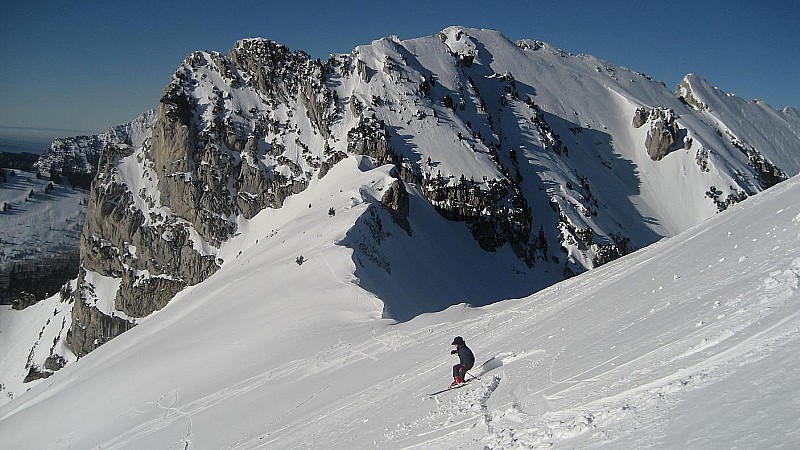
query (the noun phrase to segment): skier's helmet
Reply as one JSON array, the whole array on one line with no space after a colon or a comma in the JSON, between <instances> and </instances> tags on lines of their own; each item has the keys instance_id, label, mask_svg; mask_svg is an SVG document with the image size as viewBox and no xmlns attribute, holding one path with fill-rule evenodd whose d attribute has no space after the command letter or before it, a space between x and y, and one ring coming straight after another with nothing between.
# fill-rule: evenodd
<instances>
[{"instance_id":1,"label":"skier's helmet","mask_svg":"<svg viewBox=\"0 0 800 450\"><path fill-rule=\"evenodd\" d=\"M464 340L461 336L456 336L458 337L455 337L451 345L465 345L465 341Z\"/></svg>"}]
</instances>

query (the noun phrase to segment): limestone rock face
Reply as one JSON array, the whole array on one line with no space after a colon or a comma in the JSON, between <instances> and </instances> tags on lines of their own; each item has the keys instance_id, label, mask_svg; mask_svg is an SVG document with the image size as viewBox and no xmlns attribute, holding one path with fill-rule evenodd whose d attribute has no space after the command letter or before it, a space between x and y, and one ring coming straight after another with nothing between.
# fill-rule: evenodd
<instances>
[{"instance_id":1,"label":"limestone rock face","mask_svg":"<svg viewBox=\"0 0 800 450\"><path fill-rule=\"evenodd\" d=\"M679 127L675 119L675 115L672 110L656 108L650 111L648 121L650 124L645 142L645 147L649 156L652 160L657 161L666 156L679 139ZM637 114L634 119L634 125L639 122L636 118L640 115L637 109Z\"/></svg>"},{"instance_id":2,"label":"limestone rock face","mask_svg":"<svg viewBox=\"0 0 800 450\"><path fill-rule=\"evenodd\" d=\"M381 199L381 203L390 210L393 218L398 225L410 235L412 231L408 220L409 210L409 200L408 193L403 182L399 180L395 180L389 187Z\"/></svg>"},{"instance_id":3,"label":"limestone rock face","mask_svg":"<svg viewBox=\"0 0 800 450\"><path fill-rule=\"evenodd\" d=\"M104 276L121 279L115 307L131 317L143 317L164 306L175 293L187 285L195 284L214 272L217 267L212 256L202 255L193 249L193 243L189 238L190 232L185 224L175 220L166 223L150 224L142 210L136 207L134 195L124 183L114 182L120 159L130 157L131 148L109 146L104 154L89 202L89 209L81 240L81 255L82 267Z\"/></svg>"},{"instance_id":4,"label":"limestone rock face","mask_svg":"<svg viewBox=\"0 0 800 450\"><path fill-rule=\"evenodd\" d=\"M360 78L362 82L366 83L370 81L369 69L364 61L360 60L357 60L356 66Z\"/></svg>"},{"instance_id":5,"label":"limestone rock face","mask_svg":"<svg viewBox=\"0 0 800 450\"><path fill-rule=\"evenodd\" d=\"M681 99L692 108L698 111L708 110L708 106L696 97L693 91L689 77L684 77L678 85L676 91L676 96Z\"/></svg>"},{"instance_id":6,"label":"limestone rock face","mask_svg":"<svg viewBox=\"0 0 800 450\"><path fill-rule=\"evenodd\" d=\"M677 116L672 109L664 108L656 108L652 109L644 107L636 109L632 122L633 128L639 128L646 124L649 124L648 130L645 141L645 147L648 154L652 160L657 161L666 156L676 145L682 143L684 148L691 148L691 139L685 138L681 141L682 130L677 122Z\"/></svg>"},{"instance_id":7,"label":"limestone rock face","mask_svg":"<svg viewBox=\"0 0 800 450\"><path fill-rule=\"evenodd\" d=\"M292 52L285 46L262 38L239 41L227 56L214 52L194 52L185 59L166 88L144 138L104 144L89 201L86 223L81 239L81 260L84 271L119 282L113 305L115 311L134 320L161 309L184 287L201 282L220 267L214 251L235 232L237 216L249 219L266 207L281 207L286 198L305 189L317 169L334 165L343 157L328 146L333 96L323 84L325 68L302 52ZM89 276L80 278L70 341L77 355L84 354L133 325L133 321L122 322L91 305L92 287ZM252 104L247 110L230 102L230 91L241 89ZM296 135L295 130L311 130L310 137Z\"/></svg>"},{"instance_id":8,"label":"limestone rock face","mask_svg":"<svg viewBox=\"0 0 800 450\"><path fill-rule=\"evenodd\" d=\"M654 160L660 160L666 155L675 142L676 136L672 129L662 121L654 122L648 131L645 143L648 155Z\"/></svg>"},{"instance_id":9,"label":"limestone rock face","mask_svg":"<svg viewBox=\"0 0 800 450\"><path fill-rule=\"evenodd\" d=\"M135 324L121 318L107 315L95 308L80 301L75 303L72 322L67 338L67 342L73 352L78 356L84 356L106 342L123 333L133 327Z\"/></svg>"},{"instance_id":10,"label":"limestone rock face","mask_svg":"<svg viewBox=\"0 0 800 450\"><path fill-rule=\"evenodd\" d=\"M635 112L633 117L632 124L634 128L639 128L647 122L649 113L649 109L644 107L640 108L637 108Z\"/></svg>"},{"instance_id":11,"label":"limestone rock face","mask_svg":"<svg viewBox=\"0 0 800 450\"><path fill-rule=\"evenodd\" d=\"M391 162L393 158L389 142L390 136L385 127L385 123L369 118L363 118L356 127L352 128L348 133L348 150L353 154L369 156L371 158L381 164Z\"/></svg>"},{"instance_id":12,"label":"limestone rock face","mask_svg":"<svg viewBox=\"0 0 800 450\"><path fill-rule=\"evenodd\" d=\"M120 317L111 316L102 312L95 306L88 304L91 300L85 297L79 289L72 293L73 298L72 323L66 337L67 343L75 354L80 357L87 354L103 344L133 327L134 323ZM86 272L82 270L78 278L79 285L85 281Z\"/></svg>"}]
</instances>

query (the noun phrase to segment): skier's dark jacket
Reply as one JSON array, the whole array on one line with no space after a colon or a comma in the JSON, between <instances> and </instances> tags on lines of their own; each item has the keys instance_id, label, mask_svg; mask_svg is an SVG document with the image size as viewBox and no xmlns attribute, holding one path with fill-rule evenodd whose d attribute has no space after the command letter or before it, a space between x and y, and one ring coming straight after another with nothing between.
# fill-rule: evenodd
<instances>
[{"instance_id":1,"label":"skier's dark jacket","mask_svg":"<svg viewBox=\"0 0 800 450\"><path fill-rule=\"evenodd\" d=\"M473 354L471 350L464 344L457 345L456 350L460 360L460 364L465 366L466 370L470 370L474 365L475 359Z\"/></svg>"}]
</instances>

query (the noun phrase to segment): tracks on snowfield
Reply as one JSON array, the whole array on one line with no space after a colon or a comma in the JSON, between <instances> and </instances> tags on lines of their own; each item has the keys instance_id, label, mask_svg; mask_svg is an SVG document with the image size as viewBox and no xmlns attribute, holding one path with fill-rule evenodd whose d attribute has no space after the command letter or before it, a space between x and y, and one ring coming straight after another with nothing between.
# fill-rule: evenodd
<instances>
[{"instance_id":1,"label":"tracks on snowfield","mask_svg":"<svg viewBox=\"0 0 800 450\"><path fill-rule=\"evenodd\" d=\"M411 422L404 422L397 425L395 429L389 430L384 434L387 441L396 443L400 446L407 448L444 448L453 434L480 428L491 430L493 413L486 403L500 384L502 378L495 374L487 381L472 380L470 384L452 393L447 393L433 397L436 407L432 409L423 417ZM415 442L407 446L406 441Z\"/></svg>"},{"instance_id":2,"label":"tracks on snowfield","mask_svg":"<svg viewBox=\"0 0 800 450\"><path fill-rule=\"evenodd\" d=\"M525 395L542 394L544 400L557 400L566 397L574 400L563 408L550 409L542 414L528 414L513 403L496 411L492 418L493 426L483 443L486 448L531 448L569 442L569 446L614 445L634 435L637 429L659 429L665 426L662 418L665 411L675 407L693 391L711 386L733 375L744 366L752 365L773 355L791 354L800 339L800 312L794 304L800 284L800 258L794 258L788 268L770 271L754 294L759 301L746 303L739 298L713 304L717 318L724 319L716 323L697 325L697 331L673 339L631 358L624 353L567 378L558 380L552 378L552 363L548 369L551 385ZM616 359L628 360L614 367L608 364Z\"/></svg>"},{"instance_id":3,"label":"tracks on snowfield","mask_svg":"<svg viewBox=\"0 0 800 450\"><path fill-rule=\"evenodd\" d=\"M352 443L357 447L374 446L386 448L448 448L473 444L478 448L521 448L557 445L610 445L633 442L636 430L663 428L663 415L696 390L706 388L734 374L741 367L775 355L787 354L800 340L800 311L796 306L800 277L800 258L792 258L786 265L764 271L751 299L740 296L694 304L696 313L708 314L709 319L683 325L688 331L676 332L646 314L641 315L649 326L659 326L650 344L607 353L583 362L570 353L581 341L569 334L536 327L530 336L521 333L534 322L544 323L559 311L553 304L531 305L526 315L517 310L493 310L453 323L389 327L382 333L353 340L340 333L339 341L307 358L286 363L184 404L176 389L129 411L148 420L102 444L101 448L121 448L144 436L168 431L176 444L191 444L192 430L201 428L193 417L209 408L271 388L270 382L305 391L290 402L281 404L260 428L252 428L228 448L308 448L325 442ZM433 380L449 375L450 360L442 352L441 337L462 329L483 330L474 340L501 348L510 348L508 336L519 336L515 349L498 352L474 370L483 377L462 388L431 399L426 394ZM361 384L344 377L363 374L369 379ZM626 320L619 332L625 331L630 321ZM664 305L669 299L651 304ZM301 382L290 383L297 376Z\"/></svg>"}]
</instances>

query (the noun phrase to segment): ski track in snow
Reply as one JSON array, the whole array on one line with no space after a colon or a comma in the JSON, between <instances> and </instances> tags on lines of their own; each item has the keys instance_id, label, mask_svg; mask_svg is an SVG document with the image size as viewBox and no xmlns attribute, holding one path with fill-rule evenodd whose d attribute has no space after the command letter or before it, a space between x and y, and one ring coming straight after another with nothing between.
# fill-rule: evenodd
<instances>
[{"instance_id":1,"label":"ski track in snow","mask_svg":"<svg viewBox=\"0 0 800 450\"><path fill-rule=\"evenodd\" d=\"M800 277L800 257L787 270L776 270L763 280L766 296L761 303L769 314L750 320L739 329L724 328L717 339L702 339L702 345L692 347L686 352L675 356L662 363L675 368L662 377L649 381L652 375L650 369L641 369L624 376L624 365L596 374L593 378L575 382L582 383L618 377L618 381L599 391L600 398L564 410L550 411L540 416L529 416L511 404L505 411L499 410L493 412L494 430L487 434L483 448L535 448L543 445L547 446L573 438L592 430L613 429L613 433L599 432L589 444L609 444L645 425L655 426L662 409L667 409L679 401L682 394L687 390L698 389L721 380L733 373L737 367L758 361L779 348L795 345L800 337L800 310L783 317L782 307L789 301L794 301ZM681 367L680 360L699 352L724 345L728 339L736 337L750 327L762 328L725 349L691 366ZM658 355L646 354L625 364L644 358L658 361ZM659 353L678 343L671 343L650 353ZM574 386L555 393L564 395ZM681 341L692 341L691 334ZM775 322L767 325L762 322Z\"/></svg>"},{"instance_id":2,"label":"ski track in snow","mask_svg":"<svg viewBox=\"0 0 800 450\"><path fill-rule=\"evenodd\" d=\"M517 403L490 405L491 396L501 385L502 375L491 374L504 366L535 356L541 357L546 351L507 352L494 356L480 366L480 376L488 381L476 381L455 392L446 392L433 397L437 405L417 420L400 422L385 431L384 437L391 447L416 448L447 448L455 436L465 433L485 448L534 448L568 441L590 432L594 434L588 444L609 444L646 425L657 427L662 411L675 405L686 391L701 388L725 378L740 365L756 361L780 346L790 345L800 337L800 311L783 317L781 307L795 295L800 275L800 257L788 269L774 271L763 280L765 314L756 319L750 318L737 327L724 327L717 331L690 334L616 366L609 365L625 355L617 355L574 375L561 379L553 379L552 368L560 354L555 355L548 369L551 385L525 394L527 398L541 394L543 398L553 400L565 397L572 391L587 390L586 385L616 379L596 392L571 393L573 397L586 398L586 402L538 415L526 413ZM388 398L394 381L387 381L384 386L370 388L312 421L322 421L365 402L380 403ZM306 426L307 416L273 433L277 436L269 441L263 436L237 444L233 449L269 447L282 442L281 432L297 426ZM386 349L396 350L399 342L417 343L412 334L403 336L395 332L374 340ZM692 365L684 366L680 362L696 354L726 345L729 341L734 342L725 349ZM666 366L664 375L653 379L651 365ZM439 366L432 366L409 379L420 378ZM700 334L710 336L701 338L699 345L691 344ZM751 334L738 341L734 338L747 331ZM677 347L687 348L685 352L675 353ZM630 372L628 367L645 367ZM784 330L776 339L776 330ZM728 308L739 307L735 301ZM507 326L513 319L504 319Z\"/></svg>"},{"instance_id":3,"label":"ski track in snow","mask_svg":"<svg viewBox=\"0 0 800 450\"><path fill-rule=\"evenodd\" d=\"M664 410L673 407L687 391L701 388L720 381L731 374L739 366L757 361L778 348L795 342L800 334L800 311L785 316L780 308L795 295L800 274L800 259L795 259L789 269L772 271L762 282L761 313L733 323L725 322L712 329L703 328L615 366L610 364L626 355L619 354L581 372L562 379L553 379L553 368L561 352L553 357L547 372L552 385L526 394L527 398L539 394L546 400L554 400L571 395L588 401L560 410L552 410L538 416L527 414L515 403L490 407L487 402L500 383L501 377L496 375L479 389L466 386L467 392L460 392L450 398L450 392L437 396L438 408L419 420L401 423L384 435L388 441L402 444L404 439L423 440L409 448L446 448L454 435L476 429L485 430L473 439L486 448L532 448L570 441L590 433L588 444L610 444L644 426L659 427L658 421ZM493 369L544 351L535 351L500 355L486 362L501 361ZM716 351L712 356L704 356L696 363L686 366L683 361L703 352ZM617 380L595 392L586 385ZM735 314L740 305L734 300L727 308ZM662 376L655 378L653 366L661 369ZM645 367L630 372L630 367ZM514 318L503 321L507 326ZM682 347L687 350L675 353Z\"/></svg>"},{"instance_id":4,"label":"ski track in snow","mask_svg":"<svg viewBox=\"0 0 800 450\"><path fill-rule=\"evenodd\" d=\"M771 271L762 281L758 291L760 312L743 314L741 298L711 305L718 318L727 320L707 326L698 326L696 330L616 365L612 364L627 357L624 352L567 377L554 377L553 370L561 352L551 357L547 371L550 385L535 391L525 392L525 398L540 396L547 401L568 397L586 400L562 409L551 410L539 415L527 412L515 402L491 405L492 394L501 386L502 375L490 374L513 363L534 357L541 362L547 352L542 349L518 352L505 352L492 357L481 366L480 376L490 375L489 381L435 396L436 406L416 420L403 421L385 430L384 437L390 447L417 448L448 448L456 436L470 435L473 442L487 448L533 448L568 442L578 442L589 445L610 445L647 426L658 428L660 417L680 401L686 393L718 382L730 375L740 366L758 361L780 348L793 345L800 336L800 312L786 313L783 308L796 297L800 275L800 257L793 260L787 269ZM323 420L364 402L380 403L390 396L381 394L395 381L360 393L362 394L315 419ZM394 351L403 346L422 342L411 335L393 332L374 339L387 350ZM512 328L516 318L525 317L514 310L471 320L487 327L488 323ZM274 440L266 441L262 437L241 444L233 448L268 447L283 441L278 435ZM411 380L424 376L441 365L424 366ZM288 427L305 426L305 419L294 422ZM600 385L596 392L590 385ZM538 314L548 313L544 307Z\"/></svg>"}]
</instances>

